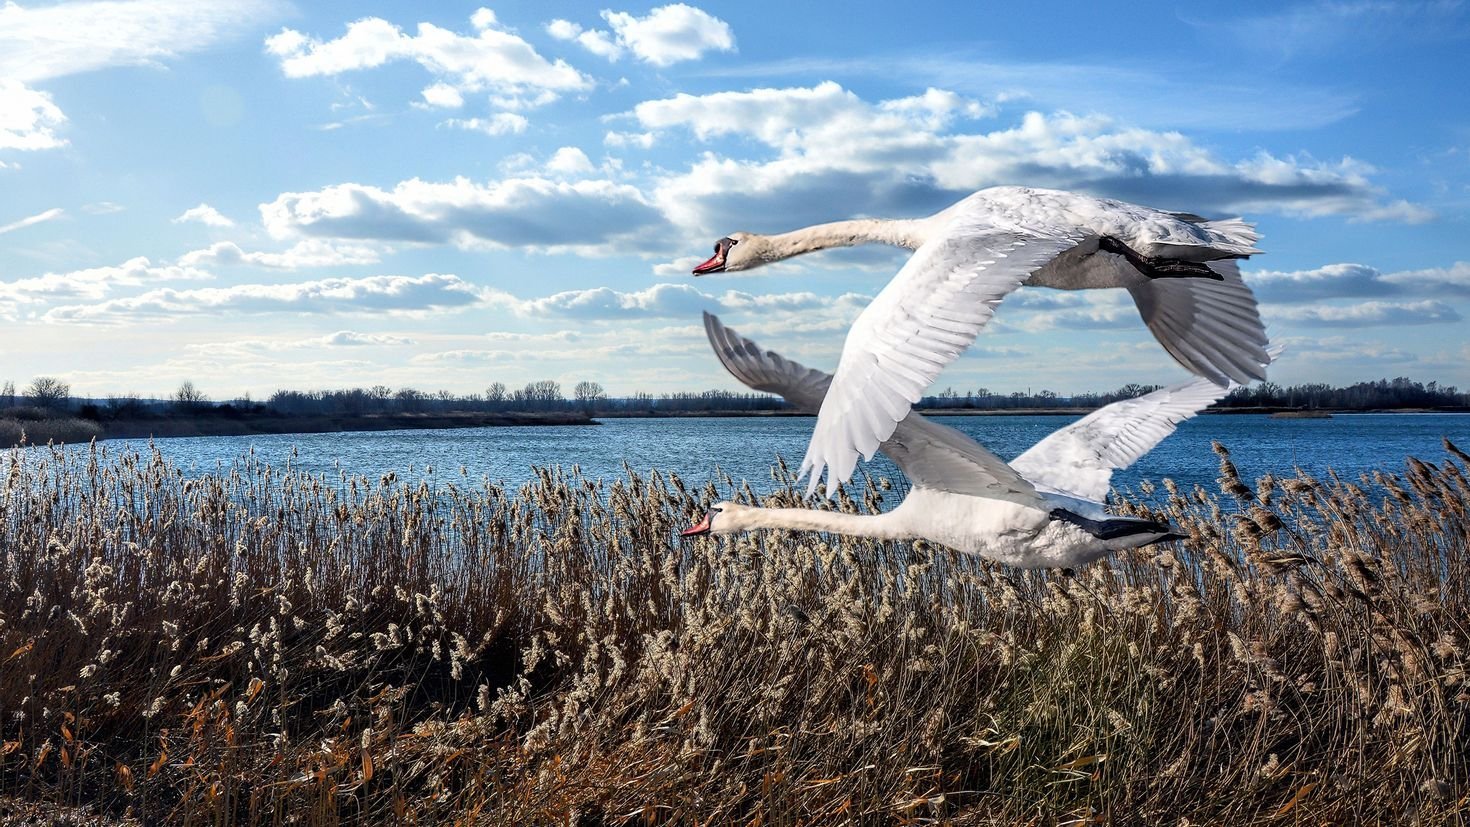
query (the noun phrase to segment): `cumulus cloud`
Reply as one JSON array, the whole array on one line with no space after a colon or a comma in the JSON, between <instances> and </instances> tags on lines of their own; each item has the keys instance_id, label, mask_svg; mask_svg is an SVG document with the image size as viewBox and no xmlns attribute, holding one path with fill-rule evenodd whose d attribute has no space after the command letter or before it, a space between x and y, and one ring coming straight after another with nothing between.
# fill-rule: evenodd
<instances>
[{"instance_id":1,"label":"cumulus cloud","mask_svg":"<svg viewBox=\"0 0 1470 827\"><path fill-rule=\"evenodd\" d=\"M639 103L630 114L642 128L657 133L684 129L704 143L728 136L747 137L766 147L766 156L742 160L708 153L683 173L664 177L657 186L657 200L679 225L721 232L746 225L754 215L776 228L831 218L833 202L844 204L844 214L910 214L931 212L976 189L999 184L1022 183L1095 192L1170 208L1212 212L1271 211L1302 215L1339 215L1362 220L1423 220L1429 212L1408 203L1384 203L1369 166L1348 158L1335 162L1265 153L1230 162L1180 134L1129 127L1102 116L1026 113L1019 123L988 131L967 131L962 124L991 113L986 105L943 90L872 103L830 81L811 87L773 88L675 97Z\"/></svg>"},{"instance_id":2,"label":"cumulus cloud","mask_svg":"<svg viewBox=\"0 0 1470 827\"><path fill-rule=\"evenodd\" d=\"M56 134L56 129L66 122L66 117L48 93L33 89L17 80L0 76L0 150L43 150L65 145L66 141Z\"/></svg>"},{"instance_id":3,"label":"cumulus cloud","mask_svg":"<svg viewBox=\"0 0 1470 827\"><path fill-rule=\"evenodd\" d=\"M593 172L594 168L589 158L581 149L574 147L560 147L546 163L546 171L565 176L577 176Z\"/></svg>"},{"instance_id":4,"label":"cumulus cloud","mask_svg":"<svg viewBox=\"0 0 1470 827\"><path fill-rule=\"evenodd\" d=\"M1426 294L1443 295L1461 297L1470 297L1470 262L1460 261L1448 267L1403 271L1385 275L1382 280L1404 289Z\"/></svg>"},{"instance_id":5,"label":"cumulus cloud","mask_svg":"<svg viewBox=\"0 0 1470 827\"><path fill-rule=\"evenodd\" d=\"M200 280L212 278L209 273L188 265L153 265L147 257L136 257L118 265L89 268L61 273L49 273L39 276L0 283L0 307L9 307L12 314L18 306L69 301L101 299L116 287L134 287L162 281L185 280Z\"/></svg>"},{"instance_id":6,"label":"cumulus cloud","mask_svg":"<svg viewBox=\"0 0 1470 827\"><path fill-rule=\"evenodd\" d=\"M185 290L157 289L132 297L115 299L95 304L59 306L45 313L45 321L61 323L122 323L147 319L206 314L215 315L281 313L304 314L371 314L398 315L467 307L481 302L483 291L453 275L428 274L421 276L376 276L360 278L333 278L288 284L242 284L226 287Z\"/></svg>"},{"instance_id":7,"label":"cumulus cloud","mask_svg":"<svg viewBox=\"0 0 1470 827\"><path fill-rule=\"evenodd\" d=\"M604 10L601 14L612 31L587 30L575 23L562 19L554 20L545 27L550 35L561 40L574 41L594 54L615 61L629 51L639 60L661 67L679 62L699 59L708 52L735 50L734 35L728 23L696 7L681 3L676 3L655 8L642 18L626 12Z\"/></svg>"},{"instance_id":8,"label":"cumulus cloud","mask_svg":"<svg viewBox=\"0 0 1470 827\"><path fill-rule=\"evenodd\" d=\"M458 108L464 105L464 99L462 93L452 85L445 83L435 83L422 90L423 106L442 108Z\"/></svg>"},{"instance_id":9,"label":"cumulus cloud","mask_svg":"<svg viewBox=\"0 0 1470 827\"><path fill-rule=\"evenodd\" d=\"M40 213L22 218L7 224L0 225L0 234L4 234L58 218L64 215L64 210L60 208L51 208Z\"/></svg>"},{"instance_id":10,"label":"cumulus cloud","mask_svg":"<svg viewBox=\"0 0 1470 827\"><path fill-rule=\"evenodd\" d=\"M336 244L319 239L304 239L282 253L246 251L233 242L221 241L206 248L189 252L179 258L179 264L184 266L205 267L220 265L248 265L276 269L294 270L301 268L373 264L379 261L379 253L376 248L358 244Z\"/></svg>"},{"instance_id":11,"label":"cumulus cloud","mask_svg":"<svg viewBox=\"0 0 1470 827\"><path fill-rule=\"evenodd\" d=\"M1398 302L1370 301L1346 306L1328 305L1266 309L1265 313L1271 321L1288 321L1300 325L1314 327L1358 327L1376 325L1415 325L1458 322L1463 318L1452 306L1440 301L1426 300L1414 302Z\"/></svg>"},{"instance_id":12,"label":"cumulus cloud","mask_svg":"<svg viewBox=\"0 0 1470 827\"><path fill-rule=\"evenodd\" d=\"M461 34L427 22L418 23L416 34L407 34L399 26L381 18L369 17L351 23L341 37L323 41L289 28L265 40L266 50L279 59L282 70L288 77L330 76L373 68L401 59L416 62L435 76L436 82L422 92L426 103L437 106L454 106L463 93L489 91L502 97L505 102L545 104L560 94L590 88L592 80L561 60L548 60L524 39L500 26L492 11L482 8L471 16L472 33Z\"/></svg>"},{"instance_id":13,"label":"cumulus cloud","mask_svg":"<svg viewBox=\"0 0 1470 827\"><path fill-rule=\"evenodd\" d=\"M335 185L313 192L285 193L260 208L266 228L279 238L296 235L441 243L450 242L465 246L481 244L548 249L600 245L623 238L635 238L663 225L662 217L636 187L603 180L555 181L531 176L479 184L462 177L446 183L433 183L415 179L398 183L392 190L352 183Z\"/></svg>"},{"instance_id":14,"label":"cumulus cloud","mask_svg":"<svg viewBox=\"0 0 1470 827\"><path fill-rule=\"evenodd\" d=\"M234 227L234 221L223 215L216 209L206 203L202 203L197 206L189 209L173 219L173 223L197 222L211 227Z\"/></svg>"},{"instance_id":15,"label":"cumulus cloud","mask_svg":"<svg viewBox=\"0 0 1470 827\"><path fill-rule=\"evenodd\" d=\"M573 319L588 321L608 321L643 318L697 318L701 311L749 313L798 313L812 311L854 313L866 305L870 298L854 292L834 297L804 291L772 294L755 294L732 290L721 293L707 293L687 283L660 283L638 291L622 291L606 287L565 291L541 298L520 299L508 293L495 292L488 298L489 302L525 317Z\"/></svg>"},{"instance_id":16,"label":"cumulus cloud","mask_svg":"<svg viewBox=\"0 0 1470 827\"><path fill-rule=\"evenodd\" d=\"M1386 274L1371 266L1353 263L1328 264L1318 268L1295 271L1257 271L1246 273L1245 278L1262 302L1291 303L1346 298L1371 298L1404 296L1455 297L1470 297L1470 262L1457 262L1449 267L1394 272Z\"/></svg>"}]
</instances>

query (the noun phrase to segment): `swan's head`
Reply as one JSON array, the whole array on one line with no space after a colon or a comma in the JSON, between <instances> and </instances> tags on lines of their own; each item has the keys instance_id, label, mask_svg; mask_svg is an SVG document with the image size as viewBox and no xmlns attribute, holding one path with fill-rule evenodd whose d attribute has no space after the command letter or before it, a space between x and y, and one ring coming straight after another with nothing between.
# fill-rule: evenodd
<instances>
[{"instance_id":1,"label":"swan's head","mask_svg":"<svg viewBox=\"0 0 1470 827\"><path fill-rule=\"evenodd\" d=\"M769 258L763 254L762 237L743 232L735 232L715 242L713 256L693 269L692 273L697 276L721 272L733 272L750 269L769 262Z\"/></svg>"},{"instance_id":2,"label":"swan's head","mask_svg":"<svg viewBox=\"0 0 1470 827\"><path fill-rule=\"evenodd\" d=\"M680 536L689 537L710 534L726 534L738 532L745 528L740 518L744 507L732 502L719 502L712 506L708 512L693 526L683 531Z\"/></svg>"}]
</instances>

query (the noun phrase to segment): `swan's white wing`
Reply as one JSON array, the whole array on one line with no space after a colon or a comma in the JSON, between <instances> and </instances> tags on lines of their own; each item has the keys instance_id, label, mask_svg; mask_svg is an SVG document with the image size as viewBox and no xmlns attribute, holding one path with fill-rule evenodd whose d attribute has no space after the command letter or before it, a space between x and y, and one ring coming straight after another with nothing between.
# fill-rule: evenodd
<instances>
[{"instance_id":1,"label":"swan's white wing","mask_svg":"<svg viewBox=\"0 0 1470 827\"><path fill-rule=\"evenodd\" d=\"M878 450L888 455L914 485L954 493L1010 501L1039 508L1041 501L1033 486L1007 464L963 433L910 412ZM731 374L752 389L779 394L797 408L814 414L818 410L832 375L802 365L762 348L723 325L715 315L704 313L706 333L720 361Z\"/></svg>"},{"instance_id":2,"label":"swan's white wing","mask_svg":"<svg viewBox=\"0 0 1470 827\"><path fill-rule=\"evenodd\" d=\"M808 493L813 493L825 469L830 489L850 478L860 454L869 459L944 368L972 343L1001 300L1037 269L1079 241L1079 231L982 226L959 219L919 248L889 284L860 315L848 333L835 377L825 398L800 472L811 474Z\"/></svg>"},{"instance_id":3,"label":"swan's white wing","mask_svg":"<svg viewBox=\"0 0 1470 827\"><path fill-rule=\"evenodd\" d=\"M1113 471L1128 467L1176 430L1177 425L1225 396L1237 385L1221 386L1201 377L1190 381L1105 406L1074 423L1053 433L1012 461L1010 466L1036 486L1086 500L1102 501L1107 495ZM1265 359L1268 363L1281 352L1273 347Z\"/></svg>"},{"instance_id":4,"label":"swan's white wing","mask_svg":"<svg viewBox=\"0 0 1470 827\"><path fill-rule=\"evenodd\" d=\"M1199 278L1177 278L1155 279L1140 285L1129 287L1144 321L1160 343L1180 364L1193 373L1219 385L1265 378L1265 366L1270 361L1266 351L1268 341L1253 293L1241 278L1237 262L1230 260L1208 262L1209 267L1222 276L1222 281Z\"/></svg>"},{"instance_id":5,"label":"swan's white wing","mask_svg":"<svg viewBox=\"0 0 1470 827\"><path fill-rule=\"evenodd\" d=\"M751 389L780 395L790 404L807 413L816 413L822 402L832 378L830 374L791 361L772 351L764 351L755 343L723 325L715 315L705 312L703 316L707 336L722 365L737 379Z\"/></svg>"}]
</instances>

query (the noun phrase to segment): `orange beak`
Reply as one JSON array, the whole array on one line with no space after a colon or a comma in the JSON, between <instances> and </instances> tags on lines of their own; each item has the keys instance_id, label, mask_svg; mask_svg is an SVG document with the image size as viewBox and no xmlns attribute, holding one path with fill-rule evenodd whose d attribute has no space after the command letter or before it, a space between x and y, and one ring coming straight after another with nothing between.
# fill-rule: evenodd
<instances>
[{"instance_id":1,"label":"orange beak","mask_svg":"<svg viewBox=\"0 0 1470 827\"><path fill-rule=\"evenodd\" d=\"M712 524L713 512L707 512L701 520L693 526L683 531L680 535L686 537L704 535L710 533Z\"/></svg>"},{"instance_id":2,"label":"orange beak","mask_svg":"<svg viewBox=\"0 0 1470 827\"><path fill-rule=\"evenodd\" d=\"M725 263L725 255L723 251L718 251L712 257L693 269L692 274L697 275L702 275L723 270Z\"/></svg>"}]
</instances>

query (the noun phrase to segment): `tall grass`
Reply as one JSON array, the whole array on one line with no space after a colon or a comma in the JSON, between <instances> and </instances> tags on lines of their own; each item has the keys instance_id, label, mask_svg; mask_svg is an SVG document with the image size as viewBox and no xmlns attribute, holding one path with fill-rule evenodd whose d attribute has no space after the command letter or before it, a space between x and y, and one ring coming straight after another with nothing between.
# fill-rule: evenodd
<instances>
[{"instance_id":1,"label":"tall grass","mask_svg":"<svg viewBox=\"0 0 1470 827\"><path fill-rule=\"evenodd\" d=\"M690 489L672 474L597 482L554 469L514 493L458 476L430 487L393 478L315 477L245 458L223 473L189 479L156 454L34 449L4 453L0 511L0 796L156 823L820 824L881 821L987 823L1444 823L1465 820L1470 779L1466 658L1470 548L1466 456L1446 443L1452 457L1363 480L1268 477L1248 486L1222 449L1221 494L1146 486L1123 510L1165 514L1192 533L1190 541L1123 554L1072 574L1013 571L926 545L774 533L683 542L675 532L729 490ZM832 507L870 511L897 493L880 481ZM768 504L799 500L783 465Z\"/></svg>"}]
</instances>

